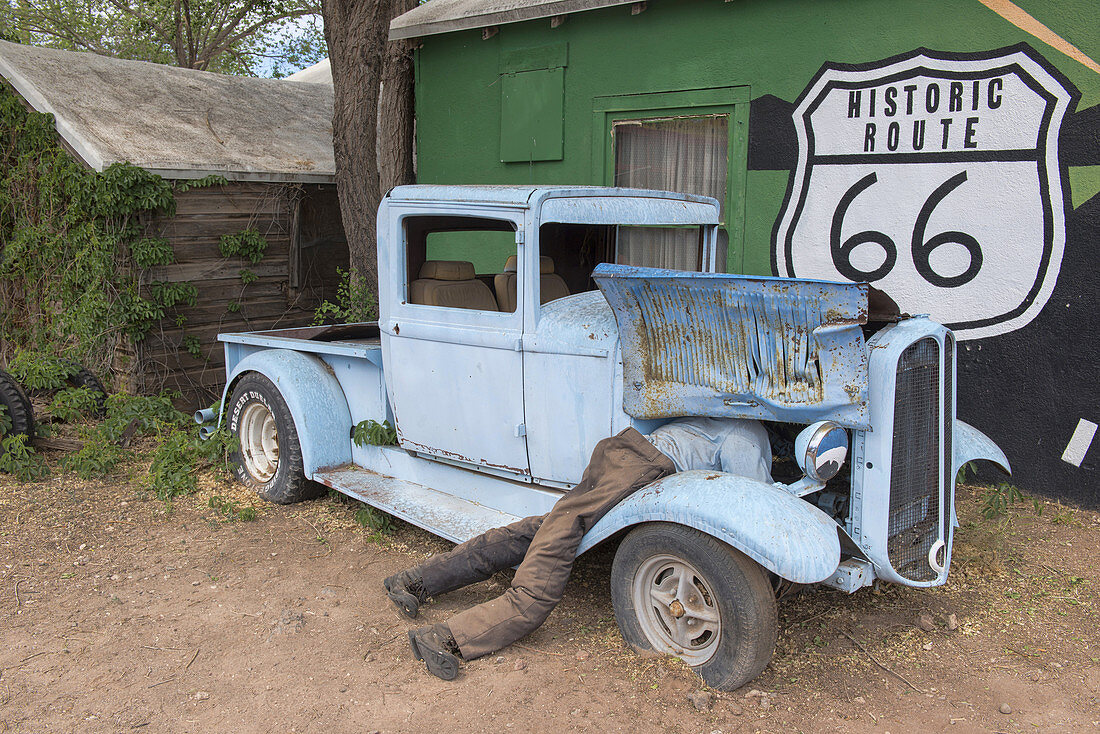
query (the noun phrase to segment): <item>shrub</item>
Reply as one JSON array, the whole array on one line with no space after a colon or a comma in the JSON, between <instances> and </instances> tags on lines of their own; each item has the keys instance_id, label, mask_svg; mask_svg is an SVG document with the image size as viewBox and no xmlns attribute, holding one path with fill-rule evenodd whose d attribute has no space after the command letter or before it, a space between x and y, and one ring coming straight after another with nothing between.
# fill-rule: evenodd
<instances>
[{"instance_id":1,"label":"shrub","mask_svg":"<svg viewBox=\"0 0 1100 734\"><path fill-rule=\"evenodd\" d=\"M57 391L48 407L49 414L54 418L63 422L72 422L84 416L94 415L98 409L99 393L86 387L70 387Z\"/></svg>"},{"instance_id":2,"label":"shrub","mask_svg":"<svg viewBox=\"0 0 1100 734\"><path fill-rule=\"evenodd\" d=\"M43 458L34 451L25 434L15 434L0 439L0 472L6 472L11 474L21 481L27 482L39 480L49 475L49 468Z\"/></svg>"},{"instance_id":3,"label":"shrub","mask_svg":"<svg viewBox=\"0 0 1100 734\"><path fill-rule=\"evenodd\" d=\"M81 432L84 445L80 450L66 455L61 460L62 467L77 474L85 479L107 476L113 472L119 463L125 459L130 453L114 442L107 439L103 431L94 429Z\"/></svg>"}]
</instances>

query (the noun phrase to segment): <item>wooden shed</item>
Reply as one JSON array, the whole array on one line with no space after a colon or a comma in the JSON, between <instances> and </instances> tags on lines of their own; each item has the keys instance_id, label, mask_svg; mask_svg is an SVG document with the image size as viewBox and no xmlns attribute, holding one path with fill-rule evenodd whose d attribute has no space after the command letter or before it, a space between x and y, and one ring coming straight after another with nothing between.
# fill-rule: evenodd
<instances>
[{"instance_id":1,"label":"wooden shed","mask_svg":"<svg viewBox=\"0 0 1100 734\"><path fill-rule=\"evenodd\" d=\"M146 63L0 42L0 74L32 110L52 114L61 139L72 155L97 172L117 162L128 162L175 183L175 215L159 215L144 222L147 235L167 239L175 255L173 264L149 268L137 273L143 288L158 283L192 283L197 293L195 306L180 305L142 340L120 342L113 363L115 385L135 392L154 393L166 389L178 390L189 405L208 404L224 383L224 358L215 336L222 332L308 325L321 299L334 300L339 268L348 268L348 255L335 187L331 121L333 96L331 84L235 77ZM258 261L222 254L222 239L247 232L267 243Z\"/></svg>"}]
</instances>

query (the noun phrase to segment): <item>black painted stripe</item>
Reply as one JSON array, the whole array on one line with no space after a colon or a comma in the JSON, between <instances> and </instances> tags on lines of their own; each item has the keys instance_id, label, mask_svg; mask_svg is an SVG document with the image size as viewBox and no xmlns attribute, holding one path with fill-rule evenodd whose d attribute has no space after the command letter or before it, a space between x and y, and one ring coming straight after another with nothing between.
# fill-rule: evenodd
<instances>
[{"instance_id":1,"label":"black painted stripe","mask_svg":"<svg viewBox=\"0 0 1100 734\"><path fill-rule=\"evenodd\" d=\"M1035 148L1015 150L930 152L926 153L879 153L815 155L809 160L812 165L835 165L887 163L911 164L957 162L963 163L976 162L1034 162L1039 160L1040 152Z\"/></svg>"}]
</instances>

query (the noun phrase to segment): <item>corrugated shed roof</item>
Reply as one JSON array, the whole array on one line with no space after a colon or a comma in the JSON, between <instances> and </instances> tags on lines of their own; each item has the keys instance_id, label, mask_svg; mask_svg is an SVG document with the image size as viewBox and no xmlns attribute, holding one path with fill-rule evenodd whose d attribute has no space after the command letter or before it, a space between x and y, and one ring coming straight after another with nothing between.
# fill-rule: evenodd
<instances>
[{"instance_id":1,"label":"corrugated shed roof","mask_svg":"<svg viewBox=\"0 0 1100 734\"><path fill-rule=\"evenodd\" d=\"M230 76L149 63L0 42L0 73L36 111L52 113L60 136L95 171L124 160L170 179L198 178L215 173L232 180L255 180L293 182L330 182L335 179L331 124L333 97L332 86Z\"/></svg>"},{"instance_id":2,"label":"corrugated shed roof","mask_svg":"<svg viewBox=\"0 0 1100 734\"><path fill-rule=\"evenodd\" d=\"M635 0L432 0L396 18L390 24L390 39L409 38L550 17L618 5L631 4Z\"/></svg>"}]
</instances>

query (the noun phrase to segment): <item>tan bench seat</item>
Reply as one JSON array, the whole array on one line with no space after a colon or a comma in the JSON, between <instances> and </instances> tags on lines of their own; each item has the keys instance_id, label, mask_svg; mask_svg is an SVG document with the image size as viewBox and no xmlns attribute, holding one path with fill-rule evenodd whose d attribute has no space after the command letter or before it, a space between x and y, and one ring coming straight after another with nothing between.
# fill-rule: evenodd
<instances>
[{"instance_id":1,"label":"tan bench seat","mask_svg":"<svg viewBox=\"0 0 1100 734\"><path fill-rule=\"evenodd\" d=\"M455 261L433 260L424 263L419 272L419 278L410 284L409 299L411 303L416 304L469 309L497 311L497 303L490 288L484 283L476 278L473 264L468 261Z\"/></svg>"},{"instance_id":2,"label":"tan bench seat","mask_svg":"<svg viewBox=\"0 0 1100 734\"><path fill-rule=\"evenodd\" d=\"M505 264L504 272L495 276L494 285L496 292L496 299L500 310L506 312L514 312L516 308L517 288L517 257L513 255L508 258ZM552 258L540 255L540 305L570 295L569 290L564 280L554 272L555 268Z\"/></svg>"}]
</instances>

